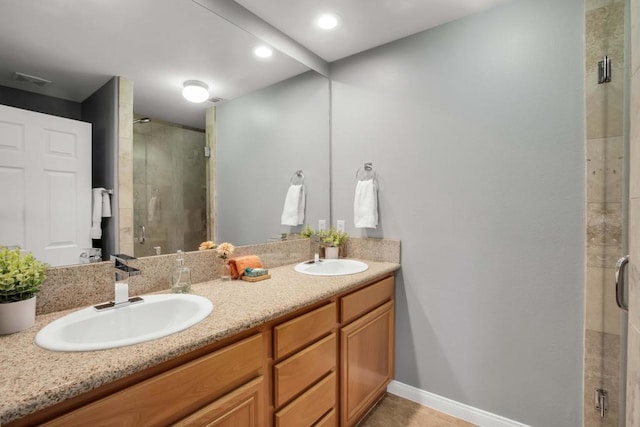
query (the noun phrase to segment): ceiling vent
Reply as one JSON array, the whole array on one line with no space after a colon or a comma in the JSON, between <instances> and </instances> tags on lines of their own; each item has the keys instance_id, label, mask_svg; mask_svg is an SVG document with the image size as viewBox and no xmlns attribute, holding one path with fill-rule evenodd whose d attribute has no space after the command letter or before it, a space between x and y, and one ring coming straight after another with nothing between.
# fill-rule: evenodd
<instances>
[{"instance_id":1,"label":"ceiling vent","mask_svg":"<svg viewBox=\"0 0 640 427\"><path fill-rule=\"evenodd\" d=\"M12 79L19 82L30 83L39 87L44 87L48 85L52 82L43 78L38 77L19 72L13 72Z\"/></svg>"},{"instance_id":2,"label":"ceiling vent","mask_svg":"<svg viewBox=\"0 0 640 427\"><path fill-rule=\"evenodd\" d=\"M208 99L207 102L213 103L217 103L218 102L223 101L223 99L218 97L212 97Z\"/></svg>"}]
</instances>

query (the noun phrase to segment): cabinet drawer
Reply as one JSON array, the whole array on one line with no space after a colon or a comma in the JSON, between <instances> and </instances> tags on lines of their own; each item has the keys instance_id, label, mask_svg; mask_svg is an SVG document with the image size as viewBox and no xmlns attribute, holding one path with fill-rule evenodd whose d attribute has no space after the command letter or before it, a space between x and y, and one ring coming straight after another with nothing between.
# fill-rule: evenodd
<instances>
[{"instance_id":1,"label":"cabinet drawer","mask_svg":"<svg viewBox=\"0 0 640 427\"><path fill-rule=\"evenodd\" d=\"M328 413L320 420L312 427L335 427L336 425L336 421L337 421L335 409L333 409Z\"/></svg>"},{"instance_id":2,"label":"cabinet drawer","mask_svg":"<svg viewBox=\"0 0 640 427\"><path fill-rule=\"evenodd\" d=\"M256 335L147 380L71 412L46 424L53 426L81 425L126 426L160 425L175 422L201 408L224 394L258 376L262 366L263 346L263 335Z\"/></svg>"},{"instance_id":3,"label":"cabinet drawer","mask_svg":"<svg viewBox=\"0 0 640 427\"><path fill-rule=\"evenodd\" d=\"M278 407L285 403L336 367L336 357L337 341L336 332L317 343L297 353L278 364L274 366L274 380L275 392L274 394L275 406Z\"/></svg>"},{"instance_id":4,"label":"cabinet drawer","mask_svg":"<svg viewBox=\"0 0 640 427\"><path fill-rule=\"evenodd\" d=\"M199 427L203 426L212 427L229 427L238 426L251 427L262 425L261 419L262 415L263 392L264 386L262 376L256 379L219 399L203 408L187 418L182 420L174 425L174 427Z\"/></svg>"},{"instance_id":5,"label":"cabinet drawer","mask_svg":"<svg viewBox=\"0 0 640 427\"><path fill-rule=\"evenodd\" d=\"M393 298L394 292L394 281L393 277L389 277L365 288L348 295L341 299L341 322L345 324L370 311L376 307Z\"/></svg>"},{"instance_id":6,"label":"cabinet drawer","mask_svg":"<svg viewBox=\"0 0 640 427\"><path fill-rule=\"evenodd\" d=\"M336 304L332 302L329 304L277 326L274 329L274 359L279 359L287 356L311 343L324 335L328 334L336 326Z\"/></svg>"},{"instance_id":7,"label":"cabinet drawer","mask_svg":"<svg viewBox=\"0 0 640 427\"><path fill-rule=\"evenodd\" d=\"M281 410L275 414L275 423L276 427L292 427L309 426L313 424L321 418L326 413L335 406L336 395L336 375L334 371L328 376L298 398Z\"/></svg>"}]
</instances>

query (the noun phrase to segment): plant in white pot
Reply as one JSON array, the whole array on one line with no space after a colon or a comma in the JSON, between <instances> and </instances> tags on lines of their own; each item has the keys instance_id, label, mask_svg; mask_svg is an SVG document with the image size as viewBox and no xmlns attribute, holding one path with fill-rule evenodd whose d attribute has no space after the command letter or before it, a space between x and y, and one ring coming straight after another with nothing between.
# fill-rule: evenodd
<instances>
[{"instance_id":1,"label":"plant in white pot","mask_svg":"<svg viewBox=\"0 0 640 427\"><path fill-rule=\"evenodd\" d=\"M330 259L337 259L340 254L340 249L348 239L348 233L343 231L338 231L333 227L329 230L321 231L318 233L322 242L325 247L325 258Z\"/></svg>"},{"instance_id":2,"label":"plant in white pot","mask_svg":"<svg viewBox=\"0 0 640 427\"><path fill-rule=\"evenodd\" d=\"M39 261L30 253L22 254L19 248L11 249L0 246L0 336L20 331L31 327L35 322L36 293L40 291L41 286L46 278L45 273L47 265Z\"/></svg>"}]
</instances>

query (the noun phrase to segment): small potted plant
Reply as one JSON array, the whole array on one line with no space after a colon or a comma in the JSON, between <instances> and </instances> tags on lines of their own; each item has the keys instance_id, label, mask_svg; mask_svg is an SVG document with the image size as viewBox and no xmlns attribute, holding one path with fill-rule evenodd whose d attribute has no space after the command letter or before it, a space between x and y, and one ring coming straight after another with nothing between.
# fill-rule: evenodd
<instances>
[{"instance_id":1,"label":"small potted plant","mask_svg":"<svg viewBox=\"0 0 640 427\"><path fill-rule=\"evenodd\" d=\"M0 336L20 331L31 327L35 322L36 295L40 290L42 284L46 278L45 273L47 265L39 261L30 253L22 254L20 248L10 249L0 246Z\"/></svg>"},{"instance_id":2,"label":"small potted plant","mask_svg":"<svg viewBox=\"0 0 640 427\"><path fill-rule=\"evenodd\" d=\"M340 253L340 249L348 238L348 233L344 231L337 231L333 226L330 230L326 231L322 231L318 233L320 237L321 241L325 247L325 258L330 259L337 259Z\"/></svg>"}]
</instances>

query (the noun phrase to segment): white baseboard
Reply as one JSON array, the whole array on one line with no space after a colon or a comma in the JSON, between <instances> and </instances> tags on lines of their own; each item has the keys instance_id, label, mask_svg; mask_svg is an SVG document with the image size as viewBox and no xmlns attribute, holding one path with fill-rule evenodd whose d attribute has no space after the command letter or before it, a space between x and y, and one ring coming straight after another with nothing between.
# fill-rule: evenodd
<instances>
[{"instance_id":1,"label":"white baseboard","mask_svg":"<svg viewBox=\"0 0 640 427\"><path fill-rule=\"evenodd\" d=\"M387 390L390 393L412 401L482 427L528 427L527 425L470 406L417 388L394 380L388 385Z\"/></svg>"}]
</instances>

